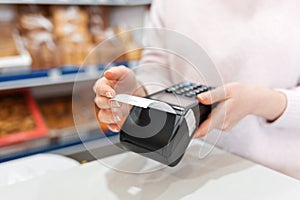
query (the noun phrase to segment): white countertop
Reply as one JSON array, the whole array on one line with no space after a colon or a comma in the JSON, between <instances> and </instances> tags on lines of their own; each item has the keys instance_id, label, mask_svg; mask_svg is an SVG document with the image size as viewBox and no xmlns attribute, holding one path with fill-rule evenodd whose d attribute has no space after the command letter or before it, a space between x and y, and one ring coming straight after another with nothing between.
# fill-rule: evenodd
<instances>
[{"instance_id":1,"label":"white countertop","mask_svg":"<svg viewBox=\"0 0 300 200\"><path fill-rule=\"evenodd\" d=\"M144 200L161 199L203 199L207 200L222 199L230 200L239 199L248 200L252 199L289 200L300 198L300 181L299 181L277 172L215 148L213 152L205 158L200 160L197 156L199 148L198 144L193 144L188 151L181 163L174 168L165 168L152 172L142 174L124 173L105 166L109 163L114 163L116 168L123 169L129 166L134 166L141 169L143 163L139 159L133 160L132 153L125 153L100 160L101 162L95 161L63 171L57 172L57 171L46 174L33 179L6 186L0 187L0 198L4 200L16 199L17 200L44 200L65 199L78 200L86 199L90 200L107 199L140 199Z\"/></svg>"}]
</instances>

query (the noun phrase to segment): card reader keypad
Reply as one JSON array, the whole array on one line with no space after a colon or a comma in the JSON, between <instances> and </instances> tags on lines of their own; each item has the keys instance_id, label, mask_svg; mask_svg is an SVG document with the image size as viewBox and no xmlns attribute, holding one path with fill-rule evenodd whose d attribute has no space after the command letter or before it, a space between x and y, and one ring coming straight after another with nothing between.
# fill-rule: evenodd
<instances>
[{"instance_id":1,"label":"card reader keypad","mask_svg":"<svg viewBox=\"0 0 300 200\"><path fill-rule=\"evenodd\" d=\"M168 93L173 93L177 95L183 95L187 97L196 97L196 95L201 94L199 93L205 92L209 90L213 89L213 87L209 87L204 85L192 83L193 82L183 82L181 83L170 87L165 90Z\"/></svg>"}]
</instances>

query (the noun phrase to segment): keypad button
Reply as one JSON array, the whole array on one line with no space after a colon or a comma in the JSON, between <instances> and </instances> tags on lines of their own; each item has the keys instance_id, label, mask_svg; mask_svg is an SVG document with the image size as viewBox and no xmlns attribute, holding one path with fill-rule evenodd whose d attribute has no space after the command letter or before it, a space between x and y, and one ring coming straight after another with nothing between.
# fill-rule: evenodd
<instances>
[{"instance_id":1,"label":"keypad button","mask_svg":"<svg viewBox=\"0 0 300 200\"><path fill-rule=\"evenodd\" d=\"M191 90L190 89L189 87L185 87L184 90L185 91L187 92Z\"/></svg>"},{"instance_id":2,"label":"keypad button","mask_svg":"<svg viewBox=\"0 0 300 200\"><path fill-rule=\"evenodd\" d=\"M207 91L208 89L208 87L206 86L204 86L202 87L204 91Z\"/></svg>"},{"instance_id":3,"label":"keypad button","mask_svg":"<svg viewBox=\"0 0 300 200\"><path fill-rule=\"evenodd\" d=\"M209 87L204 85L192 83L190 82L183 82L181 83L170 87L165 90L168 93L173 93L177 95L183 95L187 97L195 97L197 94L208 91L209 90L214 89L213 87Z\"/></svg>"},{"instance_id":4,"label":"keypad button","mask_svg":"<svg viewBox=\"0 0 300 200\"><path fill-rule=\"evenodd\" d=\"M167 93L171 93L177 90L173 87L171 87L167 89L166 90Z\"/></svg>"},{"instance_id":5,"label":"keypad button","mask_svg":"<svg viewBox=\"0 0 300 200\"><path fill-rule=\"evenodd\" d=\"M182 93L185 93L185 90L183 89L178 90Z\"/></svg>"},{"instance_id":6,"label":"keypad button","mask_svg":"<svg viewBox=\"0 0 300 200\"><path fill-rule=\"evenodd\" d=\"M194 86L189 86L189 88L188 86L189 90L193 90L194 88Z\"/></svg>"},{"instance_id":7,"label":"keypad button","mask_svg":"<svg viewBox=\"0 0 300 200\"><path fill-rule=\"evenodd\" d=\"M188 93L184 95L187 97L193 97L195 95Z\"/></svg>"},{"instance_id":8,"label":"keypad button","mask_svg":"<svg viewBox=\"0 0 300 200\"><path fill-rule=\"evenodd\" d=\"M190 82L184 82L179 85L181 87L191 86L193 84Z\"/></svg>"},{"instance_id":9,"label":"keypad button","mask_svg":"<svg viewBox=\"0 0 300 200\"><path fill-rule=\"evenodd\" d=\"M195 84L193 87L193 89L196 89L200 86Z\"/></svg>"},{"instance_id":10,"label":"keypad button","mask_svg":"<svg viewBox=\"0 0 300 200\"><path fill-rule=\"evenodd\" d=\"M196 94L198 94L202 92L198 89L197 89L195 90L194 90Z\"/></svg>"}]
</instances>

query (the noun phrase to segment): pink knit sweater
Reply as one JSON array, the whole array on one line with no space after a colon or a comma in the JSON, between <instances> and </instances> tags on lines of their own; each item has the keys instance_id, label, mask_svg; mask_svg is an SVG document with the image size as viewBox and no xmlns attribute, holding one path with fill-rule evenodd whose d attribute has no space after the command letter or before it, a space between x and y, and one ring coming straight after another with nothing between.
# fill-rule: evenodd
<instances>
[{"instance_id":1,"label":"pink knit sweater","mask_svg":"<svg viewBox=\"0 0 300 200\"><path fill-rule=\"evenodd\" d=\"M212 59L220 72L224 83L235 81L253 83L276 89L281 89L286 95L288 99L287 109L279 119L270 124L255 116L247 116L235 127L228 133L223 133L217 145L226 150L242 156L269 167L300 179L300 87L298 87L300 75L300 1L296 0L275 1L271 0L228 0L224 1L204 0L185 1L179 0L155 0L152 5L151 16L152 26L167 28L181 33L195 41L205 49L207 53ZM158 71L152 71L149 73L137 73L138 77L141 82L151 81L162 74ZM145 53L141 63L146 63L152 60L159 59L159 56ZM212 131L207 139L213 142L219 131ZM168 60L175 69L180 72L180 66L174 61ZM185 73L185 80L194 79L192 73ZM166 74L165 79L169 78Z\"/></svg>"}]
</instances>

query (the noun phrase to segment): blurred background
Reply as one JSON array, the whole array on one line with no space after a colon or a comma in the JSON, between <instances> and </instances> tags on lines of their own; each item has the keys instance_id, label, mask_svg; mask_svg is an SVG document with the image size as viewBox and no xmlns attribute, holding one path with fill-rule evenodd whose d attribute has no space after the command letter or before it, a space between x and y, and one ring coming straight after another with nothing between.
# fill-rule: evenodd
<instances>
[{"instance_id":1,"label":"blurred background","mask_svg":"<svg viewBox=\"0 0 300 200\"><path fill-rule=\"evenodd\" d=\"M85 149L81 142L88 143L96 148L110 149L101 140L106 136L112 136L116 133L109 132L103 124L99 124L95 119L95 106L85 106L92 104L91 87L82 91L88 91L72 99L72 91L75 80L89 86L99 78L107 64L115 57L113 65L123 65L130 67L136 64L141 56L141 50L135 40L135 36L130 34L122 34L122 37L116 37L110 42L106 42L104 47L91 50L104 40L137 27L142 27L147 24L148 14L151 0L79 0L75 1L69 0L56 0L38 1L15 0L11 1L0 1L0 150L0 162L8 161L26 156L44 152L60 154L74 159L82 163L90 161L93 157ZM80 113L78 125L82 133L79 138L74 122L72 110L75 109ZM120 52L131 51L120 56Z\"/></svg>"}]
</instances>

